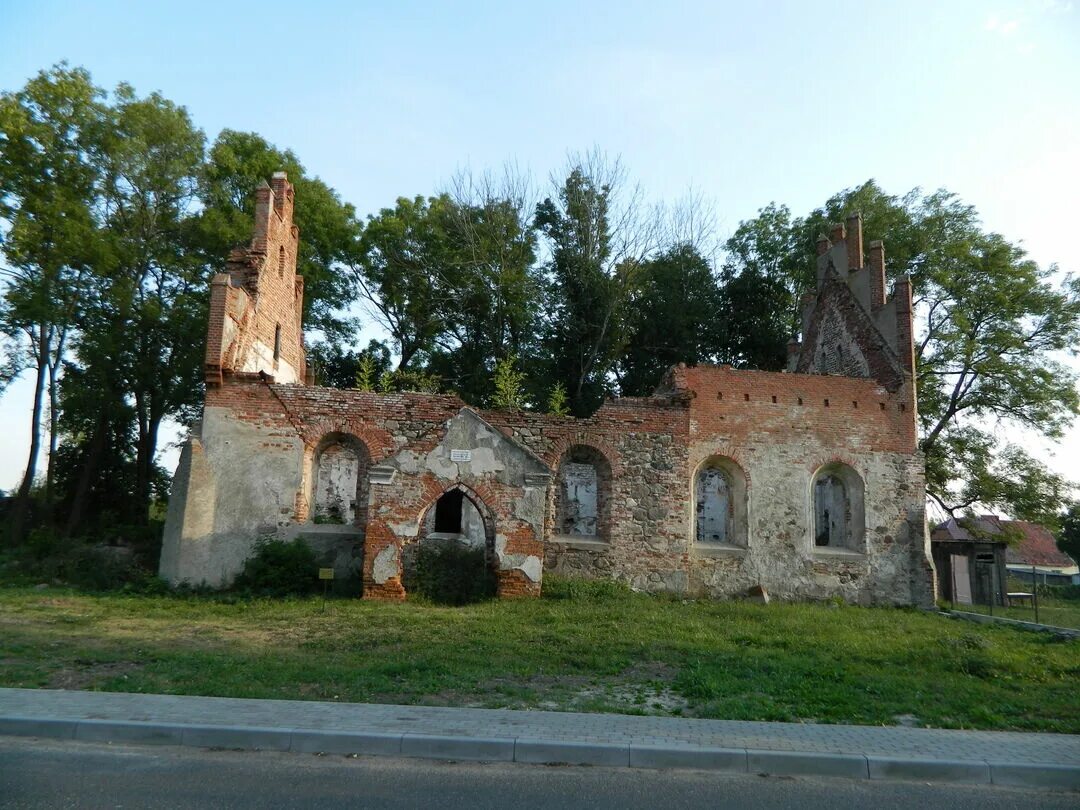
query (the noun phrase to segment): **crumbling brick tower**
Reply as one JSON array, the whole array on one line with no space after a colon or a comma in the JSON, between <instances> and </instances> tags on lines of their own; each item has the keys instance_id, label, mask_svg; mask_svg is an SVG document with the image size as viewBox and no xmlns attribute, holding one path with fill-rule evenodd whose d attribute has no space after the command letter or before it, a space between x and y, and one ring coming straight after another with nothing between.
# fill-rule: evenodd
<instances>
[{"instance_id":1,"label":"crumbling brick tower","mask_svg":"<svg viewBox=\"0 0 1080 810\"><path fill-rule=\"evenodd\" d=\"M293 221L294 190L283 171L273 174L272 184L263 183L256 191L254 238L246 249L236 248L230 254L225 273L218 274L212 281L206 363L206 383L211 386L221 386L224 373L264 373L283 383L304 383L306 370L302 325L304 281L296 272L299 232Z\"/></svg>"}]
</instances>

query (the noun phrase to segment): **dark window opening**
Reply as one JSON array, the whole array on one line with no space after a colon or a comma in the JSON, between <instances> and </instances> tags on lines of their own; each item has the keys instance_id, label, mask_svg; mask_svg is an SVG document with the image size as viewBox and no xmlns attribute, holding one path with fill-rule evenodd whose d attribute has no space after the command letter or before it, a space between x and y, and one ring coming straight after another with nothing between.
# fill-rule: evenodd
<instances>
[{"instance_id":1,"label":"dark window opening","mask_svg":"<svg viewBox=\"0 0 1080 810\"><path fill-rule=\"evenodd\" d=\"M815 545L820 546L845 546L850 508L846 489L842 481L838 476L825 474L816 481L814 490L815 512Z\"/></svg>"},{"instance_id":2,"label":"dark window opening","mask_svg":"<svg viewBox=\"0 0 1080 810\"><path fill-rule=\"evenodd\" d=\"M284 246L279 247L278 267L279 279L283 279L286 265L286 252Z\"/></svg>"},{"instance_id":3,"label":"dark window opening","mask_svg":"<svg viewBox=\"0 0 1080 810\"><path fill-rule=\"evenodd\" d=\"M280 355L281 335L281 328L279 324L275 327L274 350L274 354L273 354L275 362L279 359Z\"/></svg>"},{"instance_id":4,"label":"dark window opening","mask_svg":"<svg viewBox=\"0 0 1080 810\"><path fill-rule=\"evenodd\" d=\"M463 493L459 490L453 490L444 494L436 503L434 530L437 533L445 533L460 534L462 530L462 519Z\"/></svg>"}]
</instances>

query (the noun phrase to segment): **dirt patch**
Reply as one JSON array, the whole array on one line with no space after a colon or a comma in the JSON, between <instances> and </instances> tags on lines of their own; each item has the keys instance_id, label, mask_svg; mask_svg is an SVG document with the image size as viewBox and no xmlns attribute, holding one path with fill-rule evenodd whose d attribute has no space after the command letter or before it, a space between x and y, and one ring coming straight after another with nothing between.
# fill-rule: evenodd
<instances>
[{"instance_id":1,"label":"dirt patch","mask_svg":"<svg viewBox=\"0 0 1080 810\"><path fill-rule=\"evenodd\" d=\"M445 689L431 693L406 697L407 702L423 705L480 708L539 709L559 711L617 712L665 716L688 716L692 714L687 699L672 690L671 686L677 672L675 667L659 663L648 663L634 666L612 676L538 675L523 677L498 677L485 679L472 689ZM403 700L402 694L377 694L370 697L371 702L397 703Z\"/></svg>"},{"instance_id":2,"label":"dirt patch","mask_svg":"<svg viewBox=\"0 0 1080 810\"><path fill-rule=\"evenodd\" d=\"M662 716L677 715L685 716L690 714L688 700L667 687L650 684L630 684L611 683L583 688L572 696L569 706L550 705L546 702L541 702L538 708L551 708L556 709L614 711L622 713L637 713Z\"/></svg>"},{"instance_id":3,"label":"dirt patch","mask_svg":"<svg viewBox=\"0 0 1080 810\"><path fill-rule=\"evenodd\" d=\"M83 662L77 661L52 673L49 679L48 688L61 689L86 689L97 685L103 680L116 677L125 678L129 675L142 669L143 665L135 662Z\"/></svg>"}]
</instances>

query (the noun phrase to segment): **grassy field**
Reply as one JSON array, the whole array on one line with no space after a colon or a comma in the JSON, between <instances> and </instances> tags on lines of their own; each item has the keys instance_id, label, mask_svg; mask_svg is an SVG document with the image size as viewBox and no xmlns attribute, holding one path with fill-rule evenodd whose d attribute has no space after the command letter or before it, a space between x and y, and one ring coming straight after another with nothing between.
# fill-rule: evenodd
<instances>
[{"instance_id":1,"label":"grassy field","mask_svg":"<svg viewBox=\"0 0 1080 810\"><path fill-rule=\"evenodd\" d=\"M1039 597L1038 619L1041 624L1074 629L1080 629L1080 602L1076 601L1056 600L1051 597ZM1006 608L994 606L991 615L1030 622L1035 622L1035 612L1032 605L1025 604ZM988 605L956 605L955 610L973 612L990 615L992 611Z\"/></svg>"},{"instance_id":2,"label":"grassy field","mask_svg":"<svg viewBox=\"0 0 1080 810\"><path fill-rule=\"evenodd\" d=\"M0 685L229 696L652 713L720 718L894 725L899 722L938 727L1041 730L1080 733L1080 642L999 627L984 627L913 610L866 609L842 606L689 602L632 594L613 585L546 581L544 599L483 603L461 608L335 600L324 608L321 600L233 601L203 597L91 595L60 589L0 588Z\"/></svg>"},{"instance_id":3,"label":"grassy field","mask_svg":"<svg viewBox=\"0 0 1080 810\"><path fill-rule=\"evenodd\" d=\"M1080 629L1080 600L1058 598L1044 593L1039 596L1038 620L1040 624L1076 629ZM994 605L992 615L1029 622L1035 622L1034 602L1028 601L1021 605L1017 599L1016 605L1005 608ZM940 602L941 606L948 609L986 614L991 614L990 605L976 605L958 604L953 606L946 602ZM1010 578L1006 586L1007 592L1023 592L1030 593L1032 589L1031 583Z\"/></svg>"}]
</instances>

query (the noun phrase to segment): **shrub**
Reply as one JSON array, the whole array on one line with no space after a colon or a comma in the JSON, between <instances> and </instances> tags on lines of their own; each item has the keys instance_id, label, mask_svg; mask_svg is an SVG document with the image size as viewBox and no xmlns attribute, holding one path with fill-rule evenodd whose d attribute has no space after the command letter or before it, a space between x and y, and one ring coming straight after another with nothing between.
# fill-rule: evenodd
<instances>
[{"instance_id":1,"label":"shrub","mask_svg":"<svg viewBox=\"0 0 1080 810\"><path fill-rule=\"evenodd\" d=\"M142 533L151 547L151 553L139 553L147 544L106 542L100 537L78 538L68 537L49 527L37 527L30 531L25 544L9 553L0 576L6 584L20 584L44 582L62 583L86 590L95 591L142 588L152 576L157 561L153 551L154 528L143 529Z\"/></svg>"},{"instance_id":2,"label":"shrub","mask_svg":"<svg viewBox=\"0 0 1080 810\"><path fill-rule=\"evenodd\" d=\"M420 543L417 551L416 572L417 592L435 603L453 605L462 605L487 599L494 596L496 589L495 577L488 564L484 548L474 549L457 542L427 542Z\"/></svg>"},{"instance_id":3,"label":"shrub","mask_svg":"<svg viewBox=\"0 0 1080 810\"><path fill-rule=\"evenodd\" d=\"M316 589L318 568L314 553L306 543L299 538L289 541L267 538L263 538L257 542L255 553L246 561L242 571L233 582L233 589L254 595L277 597L310 594Z\"/></svg>"},{"instance_id":4,"label":"shrub","mask_svg":"<svg viewBox=\"0 0 1080 810\"><path fill-rule=\"evenodd\" d=\"M1047 585L1039 584L1038 589L1038 595L1072 601L1080 601L1080 585Z\"/></svg>"}]
</instances>

